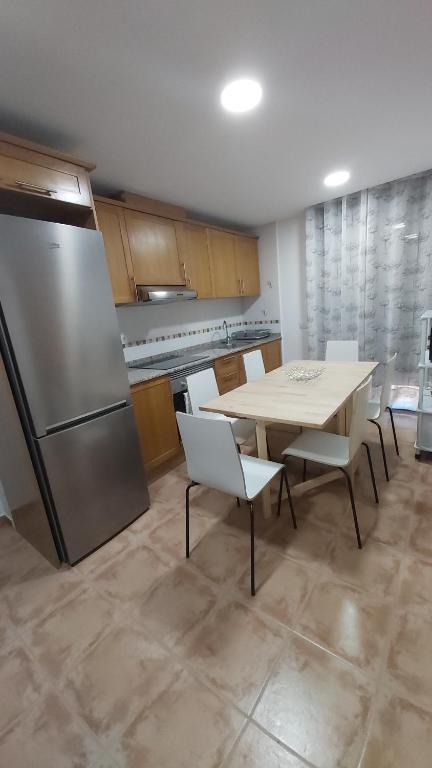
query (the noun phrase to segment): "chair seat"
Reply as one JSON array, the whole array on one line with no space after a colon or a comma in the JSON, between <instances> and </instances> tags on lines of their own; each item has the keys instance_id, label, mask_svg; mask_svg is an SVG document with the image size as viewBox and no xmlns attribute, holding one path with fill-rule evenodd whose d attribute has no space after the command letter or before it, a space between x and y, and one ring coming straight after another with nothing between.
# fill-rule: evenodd
<instances>
[{"instance_id":1,"label":"chair seat","mask_svg":"<svg viewBox=\"0 0 432 768\"><path fill-rule=\"evenodd\" d=\"M377 420L381 417L381 406L379 400L371 400L368 402L367 419Z\"/></svg>"},{"instance_id":2,"label":"chair seat","mask_svg":"<svg viewBox=\"0 0 432 768\"><path fill-rule=\"evenodd\" d=\"M349 438L344 436L338 435L317 430L309 430L304 432L297 438L283 451L283 455L301 458L323 464L340 467L348 465L350 461L349 450Z\"/></svg>"},{"instance_id":3,"label":"chair seat","mask_svg":"<svg viewBox=\"0 0 432 768\"><path fill-rule=\"evenodd\" d=\"M271 481L284 467L282 464L241 454L240 458L244 474L246 491L246 499L253 500Z\"/></svg>"}]
</instances>

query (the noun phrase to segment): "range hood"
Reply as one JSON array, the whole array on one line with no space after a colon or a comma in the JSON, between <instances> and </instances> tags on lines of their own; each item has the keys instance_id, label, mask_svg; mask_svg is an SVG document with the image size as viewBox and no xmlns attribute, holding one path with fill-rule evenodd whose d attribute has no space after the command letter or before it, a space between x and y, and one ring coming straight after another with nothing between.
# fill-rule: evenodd
<instances>
[{"instance_id":1,"label":"range hood","mask_svg":"<svg viewBox=\"0 0 432 768\"><path fill-rule=\"evenodd\" d=\"M197 299L197 292L193 289L188 288L184 286L159 286L137 285L137 296L139 304L157 304Z\"/></svg>"}]
</instances>

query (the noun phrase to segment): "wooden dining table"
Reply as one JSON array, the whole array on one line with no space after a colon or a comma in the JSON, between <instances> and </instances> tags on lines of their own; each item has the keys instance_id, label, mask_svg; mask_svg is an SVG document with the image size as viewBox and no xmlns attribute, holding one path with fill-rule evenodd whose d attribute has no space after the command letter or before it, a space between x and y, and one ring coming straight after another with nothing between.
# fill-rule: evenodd
<instances>
[{"instance_id":1,"label":"wooden dining table","mask_svg":"<svg viewBox=\"0 0 432 768\"><path fill-rule=\"evenodd\" d=\"M268 373L261 379L243 385L201 406L201 410L223 414L230 417L249 418L256 422L257 453L260 458L268 458L267 440L266 431L269 425L278 424L295 427L325 430L336 416L337 433L347 435L349 431L353 393L376 369L378 362L332 362L308 360L291 361ZM293 486L292 495L299 495L340 477L340 471L333 470ZM319 369L320 373L317 377L306 381L297 381L290 378L290 372L294 368ZM264 517L271 517L271 501L270 490L268 487L262 494L262 509ZM355 461L350 471L355 472Z\"/></svg>"}]
</instances>

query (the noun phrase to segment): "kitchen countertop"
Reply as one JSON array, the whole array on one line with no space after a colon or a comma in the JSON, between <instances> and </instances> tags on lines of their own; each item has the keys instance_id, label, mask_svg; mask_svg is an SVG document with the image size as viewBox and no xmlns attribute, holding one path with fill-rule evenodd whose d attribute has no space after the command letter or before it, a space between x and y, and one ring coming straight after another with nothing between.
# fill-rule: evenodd
<instances>
[{"instance_id":1,"label":"kitchen countertop","mask_svg":"<svg viewBox=\"0 0 432 768\"><path fill-rule=\"evenodd\" d=\"M197 353L207 353L209 360L215 360L218 358L244 351L282 338L279 333L272 333L267 337L262 339L237 343L230 349L223 348L220 341L197 345L173 351L172 354ZM146 369L128 368L128 376L130 386L161 377L168 376L172 373L180 371L190 365L181 365L168 370L156 369ZM142 358L142 361L149 361L156 362L153 357Z\"/></svg>"}]
</instances>

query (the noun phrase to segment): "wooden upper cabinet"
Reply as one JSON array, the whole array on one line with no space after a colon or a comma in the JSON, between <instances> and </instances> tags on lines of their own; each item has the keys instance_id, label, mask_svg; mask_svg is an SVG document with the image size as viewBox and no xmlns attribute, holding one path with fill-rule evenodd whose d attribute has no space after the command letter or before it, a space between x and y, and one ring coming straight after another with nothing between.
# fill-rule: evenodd
<instances>
[{"instance_id":1,"label":"wooden upper cabinet","mask_svg":"<svg viewBox=\"0 0 432 768\"><path fill-rule=\"evenodd\" d=\"M213 296L213 288L211 276L207 234L204 227L182 222L176 224L177 239L179 250L181 267L184 273L187 286L196 290L199 298L208 298Z\"/></svg>"},{"instance_id":2,"label":"wooden upper cabinet","mask_svg":"<svg viewBox=\"0 0 432 768\"><path fill-rule=\"evenodd\" d=\"M73 162L73 159L49 149L38 146L0 133L0 188L40 198L50 199L92 208L92 197L88 173L94 166L79 161Z\"/></svg>"},{"instance_id":3,"label":"wooden upper cabinet","mask_svg":"<svg viewBox=\"0 0 432 768\"><path fill-rule=\"evenodd\" d=\"M260 286L259 263L256 238L238 235L235 238L235 254L236 270L238 281L240 295L245 296L256 296L260 294Z\"/></svg>"},{"instance_id":4,"label":"wooden upper cabinet","mask_svg":"<svg viewBox=\"0 0 432 768\"><path fill-rule=\"evenodd\" d=\"M239 284L236 271L235 258L235 235L227 232L211 228L207 228L211 271L213 284L214 296L219 297L231 297L240 295Z\"/></svg>"},{"instance_id":5,"label":"wooden upper cabinet","mask_svg":"<svg viewBox=\"0 0 432 768\"><path fill-rule=\"evenodd\" d=\"M124 213L121 208L100 202L95 203L99 228L103 236L108 268L111 281L114 300L117 304L130 303L136 301L135 285L132 273L128 240L125 227Z\"/></svg>"},{"instance_id":6,"label":"wooden upper cabinet","mask_svg":"<svg viewBox=\"0 0 432 768\"><path fill-rule=\"evenodd\" d=\"M185 285L185 280L180 267L179 256L176 235L175 222L127 209L124 214L135 280L136 284L153 285Z\"/></svg>"}]
</instances>

